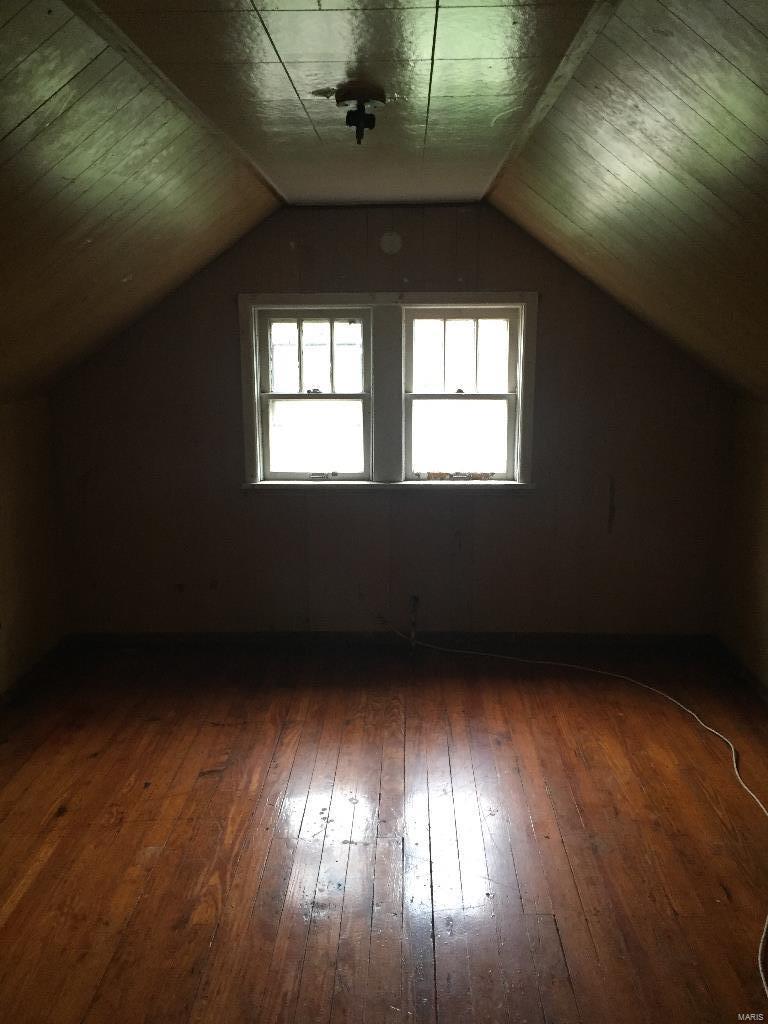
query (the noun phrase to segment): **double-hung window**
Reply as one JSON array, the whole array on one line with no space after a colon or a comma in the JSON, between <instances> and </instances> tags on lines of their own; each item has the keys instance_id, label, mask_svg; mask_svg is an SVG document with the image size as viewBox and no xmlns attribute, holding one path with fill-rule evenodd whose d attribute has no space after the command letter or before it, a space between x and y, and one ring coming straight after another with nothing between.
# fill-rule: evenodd
<instances>
[{"instance_id":1,"label":"double-hung window","mask_svg":"<svg viewBox=\"0 0 768 1024\"><path fill-rule=\"evenodd\" d=\"M454 309L405 307L405 474L407 479L458 479L475 480L514 479L516 470L519 309Z\"/></svg>"},{"instance_id":2,"label":"double-hung window","mask_svg":"<svg viewBox=\"0 0 768 1024\"><path fill-rule=\"evenodd\" d=\"M266 479L301 480L325 479L369 480L371 467L370 315L370 310L322 309L258 310L259 415L262 478Z\"/></svg>"},{"instance_id":3,"label":"double-hung window","mask_svg":"<svg viewBox=\"0 0 768 1024\"><path fill-rule=\"evenodd\" d=\"M512 295L435 296L413 295L277 296L241 296L241 318L246 466L246 483L357 483L489 486L530 483L533 365L537 297L529 292Z\"/></svg>"}]
</instances>

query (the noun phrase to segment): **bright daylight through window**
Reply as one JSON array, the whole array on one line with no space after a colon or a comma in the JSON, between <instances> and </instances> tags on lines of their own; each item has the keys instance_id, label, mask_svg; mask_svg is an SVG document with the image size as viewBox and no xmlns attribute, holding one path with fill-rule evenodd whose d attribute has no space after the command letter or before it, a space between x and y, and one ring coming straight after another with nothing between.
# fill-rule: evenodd
<instances>
[{"instance_id":1,"label":"bright daylight through window","mask_svg":"<svg viewBox=\"0 0 768 1024\"><path fill-rule=\"evenodd\" d=\"M269 388L262 394L266 427L263 440L268 449L268 471L270 475L296 475L333 473L350 477L363 477L368 463L365 430L368 395L364 393L364 335L362 318L318 319L313 318L279 319L268 317L267 321Z\"/></svg>"},{"instance_id":2,"label":"bright daylight through window","mask_svg":"<svg viewBox=\"0 0 768 1024\"><path fill-rule=\"evenodd\" d=\"M518 319L494 315L469 318L464 312L439 318L417 310L407 310L406 419L406 470L408 478L425 479L465 478L470 479L510 478L513 472L514 440L509 429L514 422L514 404L517 388L517 340L514 334ZM513 328L512 347L510 351L510 324Z\"/></svg>"},{"instance_id":3,"label":"bright daylight through window","mask_svg":"<svg viewBox=\"0 0 768 1024\"><path fill-rule=\"evenodd\" d=\"M381 483L529 483L531 405L536 296L527 294L488 302L456 303L419 296L328 296L326 301L300 305L296 297L241 297L247 482L355 481Z\"/></svg>"}]
</instances>

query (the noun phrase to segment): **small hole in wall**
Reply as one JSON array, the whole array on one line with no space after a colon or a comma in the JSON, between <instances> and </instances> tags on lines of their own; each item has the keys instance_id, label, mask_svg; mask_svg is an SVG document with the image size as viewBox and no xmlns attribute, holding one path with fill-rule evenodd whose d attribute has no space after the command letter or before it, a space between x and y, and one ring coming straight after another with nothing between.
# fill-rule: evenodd
<instances>
[{"instance_id":1,"label":"small hole in wall","mask_svg":"<svg viewBox=\"0 0 768 1024\"><path fill-rule=\"evenodd\" d=\"M399 252L402 247L402 239L398 232L388 231L382 234L380 240L380 247L383 252L388 255L393 255Z\"/></svg>"}]
</instances>

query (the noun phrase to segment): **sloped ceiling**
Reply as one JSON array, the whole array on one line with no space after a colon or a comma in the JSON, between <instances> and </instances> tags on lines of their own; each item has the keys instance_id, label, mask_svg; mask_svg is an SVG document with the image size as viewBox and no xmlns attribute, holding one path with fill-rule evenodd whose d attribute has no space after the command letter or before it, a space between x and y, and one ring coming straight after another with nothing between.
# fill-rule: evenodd
<instances>
[{"instance_id":1,"label":"sloped ceiling","mask_svg":"<svg viewBox=\"0 0 768 1024\"><path fill-rule=\"evenodd\" d=\"M625 0L607 23L545 119L535 129L522 152L509 161L489 194L494 204L611 294L747 389L768 398L768 306L765 281L768 270L768 1L750 0Z\"/></svg>"},{"instance_id":2,"label":"sloped ceiling","mask_svg":"<svg viewBox=\"0 0 768 1024\"><path fill-rule=\"evenodd\" d=\"M128 321L272 211L280 197L295 202L466 200L488 195L489 200L603 288L746 389L768 396L768 306L761 295L768 255L768 4L763 0L521 0L232 0L73 0L78 17L58 0L0 0L0 188L6 212L0 245L4 302L0 315L0 396L40 380ZM381 83L390 97L375 132L358 148L328 92L345 79L363 77Z\"/></svg>"},{"instance_id":3,"label":"sloped ceiling","mask_svg":"<svg viewBox=\"0 0 768 1024\"><path fill-rule=\"evenodd\" d=\"M276 200L253 168L220 137L201 125L58 0L5 0L0 7L0 199L3 211L0 233L0 398L23 393L127 322L245 232L275 207Z\"/></svg>"}]
</instances>

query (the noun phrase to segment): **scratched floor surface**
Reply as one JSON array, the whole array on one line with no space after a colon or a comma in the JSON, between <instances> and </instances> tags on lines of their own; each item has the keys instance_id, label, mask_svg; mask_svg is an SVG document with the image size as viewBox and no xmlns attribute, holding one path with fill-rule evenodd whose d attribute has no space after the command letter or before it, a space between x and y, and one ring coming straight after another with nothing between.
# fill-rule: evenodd
<instances>
[{"instance_id":1,"label":"scratched floor surface","mask_svg":"<svg viewBox=\"0 0 768 1024\"><path fill-rule=\"evenodd\" d=\"M42 686L0 710L0 1020L22 1024L244 1024L248 1022L527 1022L531 1024L736 1021L738 1013L765 1011L754 956L768 900L768 827L732 780L726 751L668 703L622 683L563 670L514 667L506 663L361 646L311 651L104 652L50 667ZM623 656L596 650L590 658L671 689L739 743L748 782L768 793L767 709L701 656Z\"/></svg>"}]
</instances>

